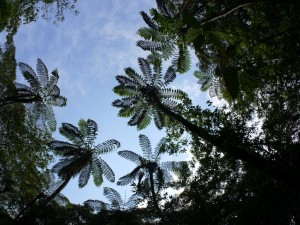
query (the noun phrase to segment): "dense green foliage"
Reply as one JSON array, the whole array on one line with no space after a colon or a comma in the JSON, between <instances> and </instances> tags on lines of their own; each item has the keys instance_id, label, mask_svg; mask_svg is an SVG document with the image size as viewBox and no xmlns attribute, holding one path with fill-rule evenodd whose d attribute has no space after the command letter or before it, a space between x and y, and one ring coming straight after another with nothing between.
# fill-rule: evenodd
<instances>
[{"instance_id":1,"label":"dense green foliage","mask_svg":"<svg viewBox=\"0 0 300 225\"><path fill-rule=\"evenodd\" d=\"M19 1L5 0L0 2L0 31L8 30L7 42L0 50L0 224L158 224L208 224L212 225L259 224L285 225L300 224L300 142L300 70L299 66L300 44L300 15L299 1L261 1L157 0L157 7L147 12L140 13L146 25L137 31L142 39L137 42L137 46L150 53L147 57L138 59L141 75L131 68L125 68L125 75L116 76L118 85L112 90L121 97L112 103L119 111L120 117L130 117L128 124L140 130L146 128L153 120L158 129L166 128L167 137L160 141L153 153L149 138L140 134L139 139L143 155L127 150L117 152L120 156L135 163L136 167L129 173L119 179L118 185L131 185L134 193L127 209L119 193L108 187L104 188L104 194L111 203L96 200L87 200L84 205L73 205L60 192L72 178L79 175L79 187L84 187L92 174L96 186L101 186L104 175L110 182L115 180L113 171L99 156L120 146L119 142L110 140L98 145L94 144L99 127L94 120L79 120L78 128L68 123L63 123L59 131L69 142L53 140L49 128L55 130L53 123L40 127L40 116L30 116L28 105L41 103L42 107L34 115L46 114L53 118L43 107L47 105L64 106L66 102L61 95L57 86L58 75L56 69L49 78L47 68L40 59L37 64L37 76L30 66L24 63L16 64L13 37L19 25L35 21L39 15L47 19L47 12L57 5L56 21L63 20L63 10L74 9L74 1ZM176 72L183 73L190 71L192 51L196 56L198 69L194 72L199 84L199 91L209 91L210 95L227 101L227 106L215 108L211 106L212 102L208 101L208 110L193 104L187 94L180 90L174 90L166 87L176 79ZM160 163L160 156L164 153L174 154L188 150L192 156L191 162L170 162ZM15 83L17 64L30 86ZM50 172L49 166L53 159L53 153L60 158ZM164 192L168 187L179 191L174 196ZM171 64L163 75L162 65ZM175 172L177 179L172 180L170 172ZM53 172L57 174L59 179L55 179Z\"/></svg>"}]
</instances>

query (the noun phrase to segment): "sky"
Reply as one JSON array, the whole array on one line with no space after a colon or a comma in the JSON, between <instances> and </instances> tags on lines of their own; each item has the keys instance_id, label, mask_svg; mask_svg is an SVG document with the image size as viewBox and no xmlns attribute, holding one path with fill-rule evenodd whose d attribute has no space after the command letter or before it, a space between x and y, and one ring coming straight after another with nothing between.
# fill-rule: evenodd
<instances>
[{"instance_id":1,"label":"sky","mask_svg":"<svg viewBox=\"0 0 300 225\"><path fill-rule=\"evenodd\" d=\"M54 107L58 128L63 121L77 126L78 121L82 118L86 120L89 118L95 120L98 124L99 129L96 143L101 143L110 139L117 139L122 146L110 154L101 156L108 163L115 173L116 181L122 176L128 173L134 168L135 164L118 156L116 151L123 150L130 150L142 155L138 139L139 134L144 134L148 136L153 148L166 133L156 129L153 123L143 131L137 131L136 127L127 126L128 118L118 118L118 109L113 107L111 103L120 97L113 93L112 89L117 83L115 76L124 74L124 68L131 67L140 73L137 61L138 57L145 57L147 53L135 45L140 38L136 33L140 27L146 26L139 12L143 10L149 13L149 9L155 7L155 1L151 0L135 1L111 0L93 0L83 1L79 0L75 7L80 13L76 16L71 13L66 12L64 21L55 25L39 18L35 23L20 26L15 39L17 61L26 63L35 69L37 57L43 60L50 73L57 68L60 78L58 85L61 90L61 95L67 97L67 106L62 108ZM131 195L129 187L119 187L105 180L100 188L95 186L91 177L87 186L78 189L78 176L67 185L62 193L67 196L72 203L78 204L89 199L107 200L102 195L103 187L111 187L119 191L122 197ZM207 100L207 93L200 93L200 87L190 70L187 74L179 75L173 84L173 88L178 88L188 93L194 104L204 107ZM178 161L189 158L188 154L187 155L165 156L161 161L173 160ZM53 136L57 140L66 140L56 131ZM23 82L21 72L17 70L17 81ZM220 104L217 99L213 99L216 105ZM197 61L193 56L193 66ZM3 34L0 39L3 44Z\"/></svg>"}]
</instances>

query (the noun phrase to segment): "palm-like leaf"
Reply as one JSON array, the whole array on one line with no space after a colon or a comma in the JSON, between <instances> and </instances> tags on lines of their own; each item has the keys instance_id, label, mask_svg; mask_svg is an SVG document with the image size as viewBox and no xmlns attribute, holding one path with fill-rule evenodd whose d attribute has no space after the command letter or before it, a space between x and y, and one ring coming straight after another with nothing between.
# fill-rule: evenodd
<instances>
[{"instance_id":1,"label":"palm-like leaf","mask_svg":"<svg viewBox=\"0 0 300 225\"><path fill-rule=\"evenodd\" d=\"M100 154L107 153L120 146L119 142L115 140L109 140L101 144L95 146L94 143L98 129L97 123L95 121L88 119L87 121L80 119L78 128L68 123L63 123L61 128L59 129L60 133L73 143L58 141L57 140L50 142L49 147L56 153L62 156L61 160L53 168L54 171L58 173L59 176L65 179L69 177L73 177L79 174L79 187L82 188L87 184L91 174L97 187L103 183L103 174L109 181L114 182L115 176L112 170L104 160L99 157Z\"/></svg>"},{"instance_id":2,"label":"palm-like leaf","mask_svg":"<svg viewBox=\"0 0 300 225\"><path fill-rule=\"evenodd\" d=\"M120 185L126 185L132 182L137 179L139 183L146 180L150 183L150 174L154 175L157 181L158 185L157 189L159 189L165 182L170 180L171 178L169 171L173 171L181 166L185 162L167 162L159 163L160 157L164 151L162 151L165 146L166 139L162 138L157 145L153 153L152 151L151 144L147 136L143 135L139 135L139 141L140 145L144 154L144 157L142 157L136 153L127 150L125 151L119 151L118 154L124 158L134 162L138 165L131 172L124 176L120 178L117 184Z\"/></svg>"},{"instance_id":3,"label":"palm-like leaf","mask_svg":"<svg viewBox=\"0 0 300 225\"><path fill-rule=\"evenodd\" d=\"M47 121L47 125L51 131L56 131L56 125L55 116L53 111L52 106L62 107L66 105L66 98L60 95L60 91L57 84L59 78L57 70L53 71L51 76L49 77L47 68L44 64L41 59L38 59L36 68L38 76L30 66L26 64L21 62L18 64L21 71L26 81L28 82L29 86L22 84L16 83L16 96L8 96L5 93L4 101L0 103L0 105L13 104L11 103L21 102L27 104L33 104L32 111L35 119L40 120L43 125Z\"/></svg>"},{"instance_id":4,"label":"palm-like leaf","mask_svg":"<svg viewBox=\"0 0 300 225\"><path fill-rule=\"evenodd\" d=\"M187 95L183 92L179 90L173 90L165 87L169 84L176 78L175 70L170 67L168 69L162 80L161 67L161 63L154 64L152 69L148 60L139 58L139 64L143 75L142 76L136 73L133 69L129 68L125 69L126 76L122 75L118 75L116 78L119 83L119 85L112 90L124 98L115 100L112 104L114 106L120 108L119 116L126 117L131 117L128 124L134 127L136 124L138 129L142 129L149 125L153 117L156 126L160 129L164 126L164 118L162 113L156 105L160 103L173 109L177 107L179 101L187 97Z\"/></svg>"},{"instance_id":5,"label":"palm-like leaf","mask_svg":"<svg viewBox=\"0 0 300 225\"><path fill-rule=\"evenodd\" d=\"M89 205L94 211L98 211L98 212L104 209L115 210L126 210L134 207L137 203L137 196L133 195L131 196L127 202L124 202L121 197L121 196L118 191L114 190L113 188L105 187L104 187L103 191L103 195L108 199L110 203L106 203L102 201L96 200L88 200L84 202L84 203Z\"/></svg>"},{"instance_id":6,"label":"palm-like leaf","mask_svg":"<svg viewBox=\"0 0 300 225\"><path fill-rule=\"evenodd\" d=\"M220 100L222 97L222 92L223 86L222 88L221 83L218 77L215 76L215 70L216 66L215 65L211 65L206 72L200 71L198 70L194 72L194 75L197 79L198 77L198 82L201 86L201 91L207 91L208 89L210 97L218 97Z\"/></svg>"}]
</instances>

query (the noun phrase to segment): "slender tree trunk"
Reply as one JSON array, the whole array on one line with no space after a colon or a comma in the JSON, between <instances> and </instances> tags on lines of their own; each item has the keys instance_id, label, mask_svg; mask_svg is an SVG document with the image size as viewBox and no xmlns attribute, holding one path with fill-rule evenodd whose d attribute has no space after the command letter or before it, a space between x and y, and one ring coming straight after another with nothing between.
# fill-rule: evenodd
<instances>
[{"instance_id":1,"label":"slender tree trunk","mask_svg":"<svg viewBox=\"0 0 300 225\"><path fill-rule=\"evenodd\" d=\"M154 188L154 185L153 172L149 172L150 178L150 185L153 203L156 210L161 220L162 224L164 224L164 220L163 217L162 212L159 207L157 200L156 195Z\"/></svg>"},{"instance_id":2,"label":"slender tree trunk","mask_svg":"<svg viewBox=\"0 0 300 225\"><path fill-rule=\"evenodd\" d=\"M18 225L20 225L27 224L29 220L31 222L35 220L42 209L59 194L66 186L70 180L71 180L72 176L68 176L61 185L49 196L39 205L38 204L38 208L35 208L33 209L24 216L20 218L17 218L17 217L14 219L15 223L13 224Z\"/></svg>"},{"instance_id":3,"label":"slender tree trunk","mask_svg":"<svg viewBox=\"0 0 300 225\"><path fill-rule=\"evenodd\" d=\"M157 101L156 105L161 111L181 124L189 131L193 134L200 137L201 138L205 141L218 148L225 153L231 155L234 159L241 160L248 163L256 168L261 169L266 169L267 166L269 161L266 159L255 153L256 154L254 154L247 150L238 146L230 145L230 143L227 143L224 139L220 137L215 135L209 134L207 130L201 127L199 127L193 124L180 115L177 114L172 111L163 105L158 101Z\"/></svg>"}]
</instances>

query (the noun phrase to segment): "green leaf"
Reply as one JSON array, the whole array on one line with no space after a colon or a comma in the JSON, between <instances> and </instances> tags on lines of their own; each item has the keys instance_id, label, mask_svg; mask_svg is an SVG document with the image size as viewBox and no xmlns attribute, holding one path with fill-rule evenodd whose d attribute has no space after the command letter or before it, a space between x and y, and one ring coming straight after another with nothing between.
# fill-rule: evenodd
<instances>
[{"instance_id":1,"label":"green leaf","mask_svg":"<svg viewBox=\"0 0 300 225\"><path fill-rule=\"evenodd\" d=\"M186 40L187 42L191 42L195 40L198 36L203 34L203 32L202 28L191 28L193 29L189 29L187 32L186 36Z\"/></svg>"},{"instance_id":2,"label":"green leaf","mask_svg":"<svg viewBox=\"0 0 300 225\"><path fill-rule=\"evenodd\" d=\"M230 66L226 68L223 73L223 77L225 84L226 87L232 99L233 100L237 98L239 92L239 88L238 73L237 69L233 67Z\"/></svg>"}]
</instances>

